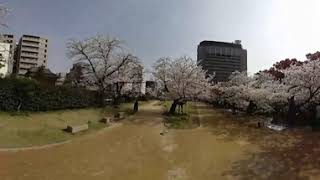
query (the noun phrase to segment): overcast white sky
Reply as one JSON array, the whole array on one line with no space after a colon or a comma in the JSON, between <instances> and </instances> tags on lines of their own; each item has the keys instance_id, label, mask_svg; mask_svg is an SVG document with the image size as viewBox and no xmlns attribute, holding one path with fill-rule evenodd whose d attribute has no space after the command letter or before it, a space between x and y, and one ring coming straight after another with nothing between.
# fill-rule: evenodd
<instances>
[{"instance_id":1,"label":"overcast white sky","mask_svg":"<svg viewBox=\"0 0 320 180\"><path fill-rule=\"evenodd\" d=\"M65 42L71 38L86 38L100 33L108 34L124 40L131 51L142 59L146 66L150 66L157 58L164 56L171 56L188 55L196 59L197 44L202 40L233 41L240 38L243 45L248 51L248 71L252 73L269 67L276 61L289 57L303 59L307 53L320 50L320 22L319 0L184 0L49 0L0 0L5 5L12 10L7 20L10 27L3 31L17 35L26 34L32 34L49 37L49 68L56 72L67 72L73 63L65 57Z\"/></svg>"}]
</instances>

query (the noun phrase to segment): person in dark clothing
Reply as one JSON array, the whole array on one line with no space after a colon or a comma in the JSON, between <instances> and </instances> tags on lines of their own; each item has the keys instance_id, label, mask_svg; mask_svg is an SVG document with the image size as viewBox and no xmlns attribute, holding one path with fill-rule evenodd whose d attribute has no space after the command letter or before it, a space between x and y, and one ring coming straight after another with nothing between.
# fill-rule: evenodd
<instances>
[{"instance_id":1,"label":"person in dark clothing","mask_svg":"<svg viewBox=\"0 0 320 180\"><path fill-rule=\"evenodd\" d=\"M134 111L135 113L138 112L139 106L138 108L139 104L137 99L134 104Z\"/></svg>"}]
</instances>

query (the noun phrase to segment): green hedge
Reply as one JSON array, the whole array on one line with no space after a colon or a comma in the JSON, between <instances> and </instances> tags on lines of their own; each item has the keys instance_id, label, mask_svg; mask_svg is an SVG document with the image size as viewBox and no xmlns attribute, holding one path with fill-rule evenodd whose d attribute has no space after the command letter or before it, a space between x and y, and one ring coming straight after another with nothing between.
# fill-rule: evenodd
<instances>
[{"instance_id":1,"label":"green hedge","mask_svg":"<svg viewBox=\"0 0 320 180\"><path fill-rule=\"evenodd\" d=\"M28 79L14 78L8 78L4 79L0 79L0 111L16 111L21 104L20 110L25 111L44 111L65 109L69 109L91 107L99 105L98 97L96 92L86 90L67 87L48 87L42 86L36 82L32 80Z\"/></svg>"}]
</instances>

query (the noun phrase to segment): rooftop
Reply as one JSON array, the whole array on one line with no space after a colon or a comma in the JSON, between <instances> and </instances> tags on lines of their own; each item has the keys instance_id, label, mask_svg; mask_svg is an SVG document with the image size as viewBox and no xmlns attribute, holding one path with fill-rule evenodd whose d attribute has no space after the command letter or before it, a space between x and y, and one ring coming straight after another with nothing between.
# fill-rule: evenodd
<instances>
[{"instance_id":1,"label":"rooftop","mask_svg":"<svg viewBox=\"0 0 320 180\"><path fill-rule=\"evenodd\" d=\"M36 38L39 39L40 37L39 36L29 35L23 35L22 37L32 38Z\"/></svg>"},{"instance_id":2,"label":"rooftop","mask_svg":"<svg viewBox=\"0 0 320 180\"><path fill-rule=\"evenodd\" d=\"M199 46L214 46L227 47L242 48L242 46L239 42L238 44L233 42L229 43L230 42L225 42L213 41L209 41L205 40L205 41L200 42Z\"/></svg>"}]
</instances>

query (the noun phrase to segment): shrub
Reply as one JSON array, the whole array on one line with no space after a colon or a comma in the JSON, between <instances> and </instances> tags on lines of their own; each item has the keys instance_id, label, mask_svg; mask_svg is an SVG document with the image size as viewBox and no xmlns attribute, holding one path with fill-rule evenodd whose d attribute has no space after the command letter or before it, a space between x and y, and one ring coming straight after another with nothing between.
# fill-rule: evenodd
<instances>
[{"instance_id":1,"label":"shrub","mask_svg":"<svg viewBox=\"0 0 320 180\"><path fill-rule=\"evenodd\" d=\"M65 109L83 108L87 107L98 106L98 100L96 92L83 89L67 87L48 87L42 86L36 82L32 80L23 78L6 78L4 79L0 79L0 110L5 111L15 111L19 110L26 111L43 111Z\"/></svg>"}]
</instances>

